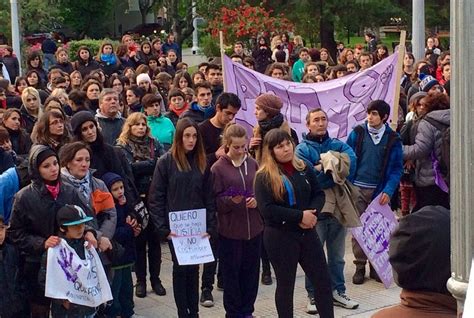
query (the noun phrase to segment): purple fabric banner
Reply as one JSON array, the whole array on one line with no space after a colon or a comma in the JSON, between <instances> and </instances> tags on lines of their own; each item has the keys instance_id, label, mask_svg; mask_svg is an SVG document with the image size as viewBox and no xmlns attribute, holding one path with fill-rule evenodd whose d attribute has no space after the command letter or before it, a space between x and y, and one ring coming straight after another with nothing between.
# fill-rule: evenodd
<instances>
[{"instance_id":1,"label":"purple fabric banner","mask_svg":"<svg viewBox=\"0 0 474 318\"><path fill-rule=\"evenodd\" d=\"M381 206L379 202L381 195L380 193L370 204L360 218L362 225L363 226L351 229L352 234L360 245L368 259L376 271L386 288L389 288L393 281L393 275L388 253L389 240L392 233L398 225L393 212L388 204Z\"/></svg>"},{"instance_id":2,"label":"purple fabric banner","mask_svg":"<svg viewBox=\"0 0 474 318\"><path fill-rule=\"evenodd\" d=\"M345 140L353 127L366 119L366 107L371 100L383 99L393 108L396 78L397 52L367 70L323 83L299 83L275 79L249 69L239 63L233 63L231 59L226 56L224 58L224 80L226 84L226 91L236 93L242 101L242 107L235 118L237 122L251 128L256 124L254 112L254 102L259 95L265 93L272 93L280 97L283 102L282 112L292 128L296 130L299 137L307 131L305 117L310 109L321 108L328 114L329 124L328 128L330 136Z\"/></svg>"}]
</instances>

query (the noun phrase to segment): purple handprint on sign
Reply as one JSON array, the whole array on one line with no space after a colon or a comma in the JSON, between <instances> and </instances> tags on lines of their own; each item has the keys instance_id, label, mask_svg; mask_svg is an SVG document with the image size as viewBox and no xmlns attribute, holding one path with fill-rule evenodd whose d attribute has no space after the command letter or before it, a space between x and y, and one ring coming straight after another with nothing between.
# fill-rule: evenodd
<instances>
[{"instance_id":1,"label":"purple handprint on sign","mask_svg":"<svg viewBox=\"0 0 474 318\"><path fill-rule=\"evenodd\" d=\"M72 266L73 254L73 252L69 252L69 258L68 256L68 252L66 248L62 248L60 251L60 258L57 259L58 264L62 267L60 268L64 271L67 280L74 283L77 281L78 277L77 273L81 269L82 265L79 264L75 270Z\"/></svg>"}]
</instances>

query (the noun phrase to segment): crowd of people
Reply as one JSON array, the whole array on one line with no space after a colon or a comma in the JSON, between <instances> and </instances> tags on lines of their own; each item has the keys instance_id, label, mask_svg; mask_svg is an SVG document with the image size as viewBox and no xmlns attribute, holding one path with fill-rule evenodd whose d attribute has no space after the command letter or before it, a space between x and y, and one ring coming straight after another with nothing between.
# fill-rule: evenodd
<instances>
[{"instance_id":1,"label":"crowd of people","mask_svg":"<svg viewBox=\"0 0 474 318\"><path fill-rule=\"evenodd\" d=\"M449 105L450 55L435 38L429 38L425 57L417 62L410 52L405 53L401 86L398 127L393 131L388 124L392 107L380 99L366 105L366 122L353 128L346 142L328 135L329 116L320 108L310 110L306 118L307 133L299 137L282 115L283 101L268 92L255 99L256 125L251 133L233 120L242 106L238 95L224 91L220 59L200 64L191 75L172 33L163 42L158 38L137 44L130 35L124 35L118 47L105 40L95 58L87 46L78 48L75 61L69 61L69 52L48 39L42 51L29 53L25 73L21 75L11 47L0 52L2 63L0 85L0 254L0 317L78 317L134 317L134 297L145 298L150 287L158 295L167 295L161 280L162 243L168 242L173 261L172 284L178 317L199 317L199 305L212 308L214 286L223 291L226 317L252 317L260 283L272 285L272 267L276 278L275 304L279 317L293 317L294 288L298 263L306 273L307 312L325 318L334 317L334 305L354 310L360 305L346 294L344 271L346 229L360 225L359 217L377 196L381 205L390 204L413 230L426 212L436 206L440 220L449 215L449 162ZM235 42L231 59L256 71L281 80L308 83L323 82L365 70L389 56L389 49L368 32L366 36L367 47L356 45L354 49L339 45L335 60L327 49L307 48L301 36L275 35L270 39L259 37L255 48L246 48L243 42ZM77 247L78 240L98 248L115 299L99 308L86 308L47 298L40 278L44 269L43 259L48 249L57 246L62 239ZM431 310L455 316L452 297L439 284L449 278L449 265L436 273L427 265L415 271L405 263L417 260L403 257L404 249L391 252L397 283L405 289L401 296L410 298L400 305L413 316ZM207 232L216 261L204 264L200 284L199 265L179 265L171 238L177 234L171 231L168 212L205 208ZM355 272L351 282L360 285L366 281L367 255L353 238ZM438 278L436 286L407 278L415 275ZM73 221L64 217L79 210L88 217ZM449 264L449 253L441 253L433 263ZM425 308L407 305L420 299L433 305ZM380 281L377 274L370 265L369 278Z\"/></svg>"}]
</instances>

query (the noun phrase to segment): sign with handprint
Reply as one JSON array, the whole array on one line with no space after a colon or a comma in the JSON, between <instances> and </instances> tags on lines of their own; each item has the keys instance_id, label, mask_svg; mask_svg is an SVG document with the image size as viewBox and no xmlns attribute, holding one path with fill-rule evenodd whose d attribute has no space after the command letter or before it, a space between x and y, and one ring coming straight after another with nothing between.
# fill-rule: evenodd
<instances>
[{"instance_id":1,"label":"sign with handprint","mask_svg":"<svg viewBox=\"0 0 474 318\"><path fill-rule=\"evenodd\" d=\"M360 218L362 226L351 229L352 234L359 244L382 281L385 287L389 288L393 282L393 277L392 268L389 261L388 249L390 237L398 224L392 211L388 204L382 205L379 204L381 193L372 201Z\"/></svg>"},{"instance_id":2,"label":"sign with handprint","mask_svg":"<svg viewBox=\"0 0 474 318\"><path fill-rule=\"evenodd\" d=\"M47 256L46 277L45 296L51 298L67 300L72 303L92 307L96 307L112 299L112 295L106 275L97 252L94 248L88 249L84 247L85 251L85 259L81 259L73 248L63 239L60 244L53 248L49 248Z\"/></svg>"}]
</instances>

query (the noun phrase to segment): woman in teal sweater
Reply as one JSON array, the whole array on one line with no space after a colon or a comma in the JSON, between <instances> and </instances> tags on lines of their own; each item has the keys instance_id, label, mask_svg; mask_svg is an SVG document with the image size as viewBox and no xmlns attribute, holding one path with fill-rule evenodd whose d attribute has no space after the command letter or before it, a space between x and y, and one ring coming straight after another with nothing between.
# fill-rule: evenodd
<instances>
[{"instance_id":1,"label":"woman in teal sweater","mask_svg":"<svg viewBox=\"0 0 474 318\"><path fill-rule=\"evenodd\" d=\"M164 147L166 151L170 149L172 144L175 132L175 128L172 122L169 118L164 116L160 111L161 107L162 99L161 97L153 94L147 94L143 97L142 102L147 119L148 126L150 127L152 137L156 138Z\"/></svg>"}]
</instances>

